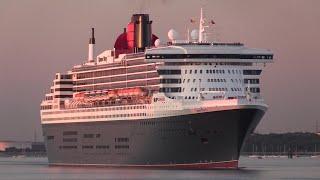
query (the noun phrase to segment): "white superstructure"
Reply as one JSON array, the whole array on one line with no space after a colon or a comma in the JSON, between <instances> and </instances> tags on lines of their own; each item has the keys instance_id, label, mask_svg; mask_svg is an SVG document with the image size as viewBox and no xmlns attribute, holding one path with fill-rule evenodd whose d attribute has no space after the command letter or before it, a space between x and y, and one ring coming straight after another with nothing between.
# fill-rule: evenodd
<instances>
[{"instance_id":1,"label":"white superstructure","mask_svg":"<svg viewBox=\"0 0 320 180\"><path fill-rule=\"evenodd\" d=\"M41 104L41 118L43 124L77 122L146 119L168 116L176 116L195 113L221 110L241 106L258 106L262 108L266 108L261 95L260 84L260 74L265 64L273 61L273 54L270 50L248 48L239 43L212 43L206 41L205 20L201 12L199 27L199 36L197 41L193 31L193 42L176 40L173 36L173 29L170 34L172 41L166 45L160 45L158 40L157 46L152 45L142 51L137 46L132 53L123 53L128 50L119 49L106 50L93 59L95 41L93 33L89 45L88 61L83 64L74 66L72 70L65 73L57 73L50 90ZM130 45L130 28L127 33L126 39Z\"/></svg>"}]
</instances>

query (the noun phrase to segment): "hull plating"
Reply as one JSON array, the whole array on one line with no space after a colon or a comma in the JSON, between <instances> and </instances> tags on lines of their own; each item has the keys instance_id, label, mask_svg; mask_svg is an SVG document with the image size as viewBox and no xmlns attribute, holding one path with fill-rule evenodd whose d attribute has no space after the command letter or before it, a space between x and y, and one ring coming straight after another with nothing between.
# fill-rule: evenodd
<instances>
[{"instance_id":1,"label":"hull plating","mask_svg":"<svg viewBox=\"0 0 320 180\"><path fill-rule=\"evenodd\" d=\"M81 165L116 166L168 168L195 169L237 168L239 156L243 142L247 135L252 132L264 114L264 110L252 108L246 109L237 109L202 113L152 119L128 121L95 122L79 123L51 124L44 124L43 129L46 141L49 163L52 165Z\"/></svg>"}]
</instances>

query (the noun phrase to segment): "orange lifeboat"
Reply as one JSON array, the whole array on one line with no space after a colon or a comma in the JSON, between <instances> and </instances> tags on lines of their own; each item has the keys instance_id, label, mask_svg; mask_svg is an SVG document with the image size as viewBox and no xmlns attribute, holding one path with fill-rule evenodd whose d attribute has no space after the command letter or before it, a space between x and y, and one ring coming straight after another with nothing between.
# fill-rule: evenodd
<instances>
[{"instance_id":1,"label":"orange lifeboat","mask_svg":"<svg viewBox=\"0 0 320 180\"><path fill-rule=\"evenodd\" d=\"M79 93L74 93L73 96L75 99L84 99L85 95L83 92L77 92Z\"/></svg>"},{"instance_id":2,"label":"orange lifeboat","mask_svg":"<svg viewBox=\"0 0 320 180\"><path fill-rule=\"evenodd\" d=\"M118 96L122 97L123 96L141 96L145 94L144 90L141 88L129 88L125 89L119 89L118 92Z\"/></svg>"},{"instance_id":3,"label":"orange lifeboat","mask_svg":"<svg viewBox=\"0 0 320 180\"><path fill-rule=\"evenodd\" d=\"M115 90L110 90L112 91L108 91L108 96L109 98L113 98L117 96L117 91Z\"/></svg>"}]
</instances>

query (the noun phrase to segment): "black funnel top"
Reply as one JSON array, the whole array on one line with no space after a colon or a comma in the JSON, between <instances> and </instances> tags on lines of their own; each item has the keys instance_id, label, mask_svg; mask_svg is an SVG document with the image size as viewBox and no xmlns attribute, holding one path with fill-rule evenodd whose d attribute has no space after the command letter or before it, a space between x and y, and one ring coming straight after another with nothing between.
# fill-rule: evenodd
<instances>
[{"instance_id":1,"label":"black funnel top","mask_svg":"<svg viewBox=\"0 0 320 180\"><path fill-rule=\"evenodd\" d=\"M91 38L89 40L89 44L95 44L94 30L94 28L91 28L92 32L91 30Z\"/></svg>"},{"instance_id":2,"label":"black funnel top","mask_svg":"<svg viewBox=\"0 0 320 180\"><path fill-rule=\"evenodd\" d=\"M146 48L144 47L150 47L151 45L152 32L151 25L152 21L149 20L149 15L147 14L134 14L131 19L131 22L135 24L135 47L142 51Z\"/></svg>"}]
</instances>

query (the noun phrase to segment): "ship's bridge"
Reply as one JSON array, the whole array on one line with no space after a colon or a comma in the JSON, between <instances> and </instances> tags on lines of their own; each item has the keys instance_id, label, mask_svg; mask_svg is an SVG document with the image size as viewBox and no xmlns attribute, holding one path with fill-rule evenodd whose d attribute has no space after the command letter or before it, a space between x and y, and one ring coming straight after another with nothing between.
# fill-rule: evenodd
<instances>
[{"instance_id":1,"label":"ship's bridge","mask_svg":"<svg viewBox=\"0 0 320 180\"><path fill-rule=\"evenodd\" d=\"M264 49L248 48L239 43L184 43L177 44L179 43L167 46L152 48L146 50L146 60L150 62L209 62L253 62L264 63L271 62L273 58L273 53L269 50Z\"/></svg>"}]
</instances>

